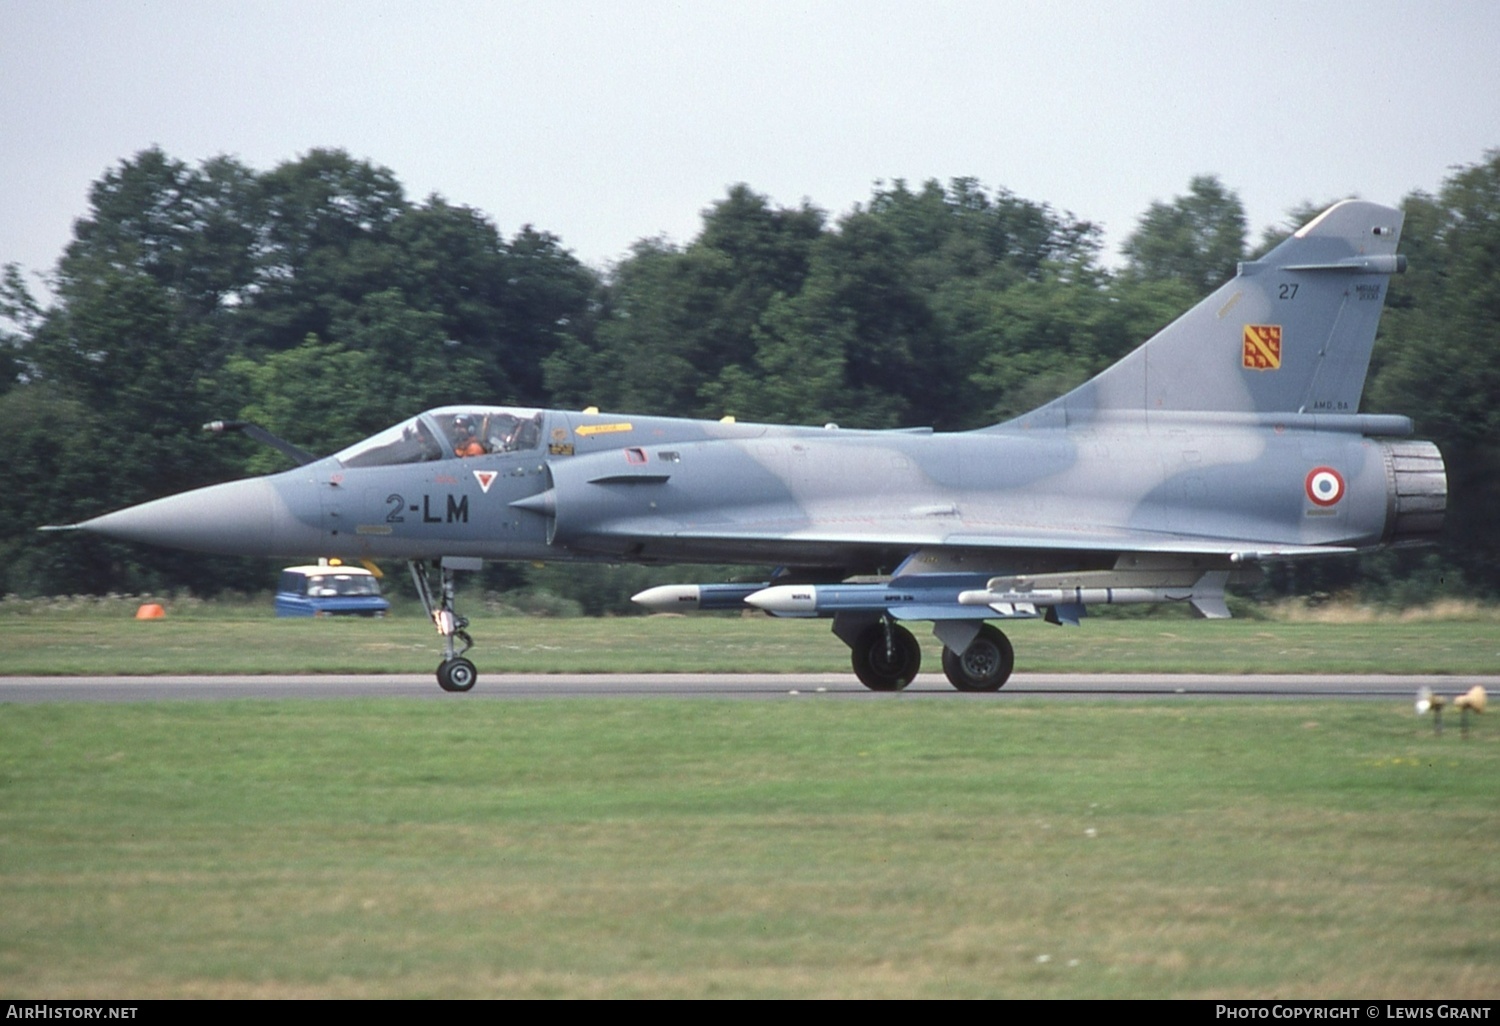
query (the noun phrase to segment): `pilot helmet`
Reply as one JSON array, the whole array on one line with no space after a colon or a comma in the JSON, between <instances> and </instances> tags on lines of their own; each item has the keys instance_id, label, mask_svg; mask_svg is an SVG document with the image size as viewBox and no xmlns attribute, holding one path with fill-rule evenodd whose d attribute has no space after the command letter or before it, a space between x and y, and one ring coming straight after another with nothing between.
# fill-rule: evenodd
<instances>
[{"instance_id":1,"label":"pilot helmet","mask_svg":"<svg viewBox=\"0 0 1500 1026\"><path fill-rule=\"evenodd\" d=\"M454 418L453 425L456 432L463 434L472 434L474 431L474 426L469 416L461 414Z\"/></svg>"}]
</instances>

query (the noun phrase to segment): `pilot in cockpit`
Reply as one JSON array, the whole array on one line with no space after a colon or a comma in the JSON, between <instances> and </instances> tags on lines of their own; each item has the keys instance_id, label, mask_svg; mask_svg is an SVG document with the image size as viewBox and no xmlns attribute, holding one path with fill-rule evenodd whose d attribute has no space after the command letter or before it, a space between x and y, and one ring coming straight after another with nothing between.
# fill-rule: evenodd
<instances>
[{"instance_id":1,"label":"pilot in cockpit","mask_svg":"<svg viewBox=\"0 0 1500 1026\"><path fill-rule=\"evenodd\" d=\"M484 455L487 450L477 434L472 418L466 415L458 415L453 422L453 432L455 441L454 452L456 456L465 457Z\"/></svg>"}]
</instances>

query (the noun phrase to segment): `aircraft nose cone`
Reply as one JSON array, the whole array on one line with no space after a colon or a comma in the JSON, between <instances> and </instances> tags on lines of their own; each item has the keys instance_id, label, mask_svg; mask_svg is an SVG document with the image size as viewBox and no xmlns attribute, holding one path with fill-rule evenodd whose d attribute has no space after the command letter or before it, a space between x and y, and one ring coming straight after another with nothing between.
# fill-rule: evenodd
<instances>
[{"instance_id":1,"label":"aircraft nose cone","mask_svg":"<svg viewBox=\"0 0 1500 1026\"><path fill-rule=\"evenodd\" d=\"M78 525L79 529L119 539L203 552L237 555L278 555L317 551L320 532L296 519L274 486L265 479L252 479L216 485L148 502L88 520Z\"/></svg>"}]
</instances>

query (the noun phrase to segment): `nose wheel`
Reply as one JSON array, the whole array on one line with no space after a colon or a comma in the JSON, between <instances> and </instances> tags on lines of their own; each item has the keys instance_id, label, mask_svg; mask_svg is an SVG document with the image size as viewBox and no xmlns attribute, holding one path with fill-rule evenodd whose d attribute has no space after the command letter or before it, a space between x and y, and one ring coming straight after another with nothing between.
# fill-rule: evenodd
<instances>
[{"instance_id":1,"label":"nose wheel","mask_svg":"<svg viewBox=\"0 0 1500 1026\"><path fill-rule=\"evenodd\" d=\"M439 580L436 596L426 566L419 561L410 561L409 568L419 597L426 612L444 641L444 658L436 670L437 683L446 692L466 692L471 690L477 681L477 670L474 663L462 656L474 645L466 629L469 624L468 619L457 614L454 605L455 587L454 570L439 563Z\"/></svg>"},{"instance_id":2,"label":"nose wheel","mask_svg":"<svg viewBox=\"0 0 1500 1026\"><path fill-rule=\"evenodd\" d=\"M445 691L454 692L467 692L473 688L477 680L477 671L475 666L470 660L460 657L446 659L437 667L437 678L439 686Z\"/></svg>"}]
</instances>

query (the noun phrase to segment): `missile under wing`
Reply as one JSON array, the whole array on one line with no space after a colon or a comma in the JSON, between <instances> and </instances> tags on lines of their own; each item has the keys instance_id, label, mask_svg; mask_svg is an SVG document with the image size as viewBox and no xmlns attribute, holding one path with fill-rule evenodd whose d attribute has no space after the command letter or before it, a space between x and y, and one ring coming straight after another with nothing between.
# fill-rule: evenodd
<instances>
[{"instance_id":1,"label":"missile under wing","mask_svg":"<svg viewBox=\"0 0 1500 1026\"><path fill-rule=\"evenodd\" d=\"M1446 503L1446 469L1435 446L1411 439L1408 418L1357 412L1389 277L1404 270L1398 209L1350 200L1332 207L1116 364L1055 401L1011 421L970 432L860 431L472 405L427 411L344 451L277 475L202 489L109 514L74 526L115 537L212 552L405 560L446 647L438 681L448 690L467 690L476 680L464 621L453 607L453 574L491 559L757 563L779 568L755 584L685 584L647 590L636 601L652 609L758 608L779 616L830 618L862 682L874 689L902 689L919 671L921 652L905 621L932 621L949 681L962 690L994 690L1010 676L1014 652L996 621L1035 617L1075 624L1091 605L1180 601L1206 617L1228 616L1223 589L1256 574L1262 562L1432 541L1441 531Z\"/></svg>"}]
</instances>

